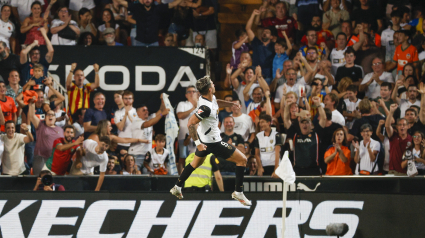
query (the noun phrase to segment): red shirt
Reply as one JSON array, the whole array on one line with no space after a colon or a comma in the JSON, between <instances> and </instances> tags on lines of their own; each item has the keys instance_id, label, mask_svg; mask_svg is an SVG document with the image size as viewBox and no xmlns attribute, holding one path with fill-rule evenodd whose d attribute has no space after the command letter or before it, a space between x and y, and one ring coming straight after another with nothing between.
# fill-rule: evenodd
<instances>
[{"instance_id":1,"label":"red shirt","mask_svg":"<svg viewBox=\"0 0 425 238\"><path fill-rule=\"evenodd\" d=\"M60 144L66 144L64 138L59 138L54 141L52 154L46 162L46 165L48 169L49 169L57 175L65 175L66 172L73 154L79 147L79 145L76 145L69 149L65 151L63 151L57 150L57 146ZM72 140L73 143L76 140Z\"/></svg>"},{"instance_id":2,"label":"red shirt","mask_svg":"<svg viewBox=\"0 0 425 238\"><path fill-rule=\"evenodd\" d=\"M284 39L284 37L281 31L285 31L289 39L290 38L295 38L296 29L298 29L298 26L296 21L294 18L285 16L283 19L279 19L275 17L263 19L261 22L263 27L266 28L270 26L275 26L278 32L278 36L283 39Z\"/></svg>"},{"instance_id":3,"label":"red shirt","mask_svg":"<svg viewBox=\"0 0 425 238\"><path fill-rule=\"evenodd\" d=\"M407 143L410 142L412 143L412 139L411 135L408 134L406 138L404 140L400 137L396 131L395 130L390 140L390 155L389 168L390 170L394 170L400 173L407 173L407 170L402 168L401 166L402 160L402 158L407 146Z\"/></svg>"},{"instance_id":4,"label":"red shirt","mask_svg":"<svg viewBox=\"0 0 425 238\"><path fill-rule=\"evenodd\" d=\"M316 32L317 37L317 41L316 44L320 46L321 41L326 43L327 40L335 40L333 35L331 31L322 29L322 30ZM304 35L301 40L301 44L306 45L307 45L308 42L307 41L306 35Z\"/></svg>"},{"instance_id":5,"label":"red shirt","mask_svg":"<svg viewBox=\"0 0 425 238\"><path fill-rule=\"evenodd\" d=\"M15 102L12 97L5 96L6 100L4 101L0 100L1 110L2 110L5 121L6 122L13 119L13 114L17 112L17 110ZM5 126L3 125L2 124L0 128L2 132L5 132Z\"/></svg>"}]
</instances>

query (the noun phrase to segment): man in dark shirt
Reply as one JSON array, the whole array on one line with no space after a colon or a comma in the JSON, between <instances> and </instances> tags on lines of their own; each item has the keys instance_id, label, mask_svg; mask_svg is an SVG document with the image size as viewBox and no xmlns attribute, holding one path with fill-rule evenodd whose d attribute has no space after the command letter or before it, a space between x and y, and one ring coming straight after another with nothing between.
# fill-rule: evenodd
<instances>
[{"instance_id":1,"label":"man in dark shirt","mask_svg":"<svg viewBox=\"0 0 425 238\"><path fill-rule=\"evenodd\" d=\"M335 78L336 83L338 84L342 78L347 77L348 77L352 80L353 84L354 85L359 86L364 76L363 70L361 66L355 64L354 62L356 58L354 49L352 47L348 47L344 54L346 63L345 65L338 67Z\"/></svg>"},{"instance_id":2,"label":"man in dark shirt","mask_svg":"<svg viewBox=\"0 0 425 238\"><path fill-rule=\"evenodd\" d=\"M94 95L94 108L90 108L86 110L86 112L84 116L84 138L87 139L96 129L99 122L99 121L107 119L107 115L103 108L104 108L105 102L105 97L103 93L99 92Z\"/></svg>"},{"instance_id":3,"label":"man in dark shirt","mask_svg":"<svg viewBox=\"0 0 425 238\"><path fill-rule=\"evenodd\" d=\"M261 40L257 38L251 28L255 17L259 17L260 11L258 10L254 10L250 18L247 23L246 28L247 33L253 50L252 61L252 66L261 66L263 76L267 83L270 84L273 78L272 70L273 60L275 55L274 44L271 40L272 36L277 36L276 32L276 28L272 26L264 29L261 36Z\"/></svg>"},{"instance_id":4,"label":"man in dark shirt","mask_svg":"<svg viewBox=\"0 0 425 238\"><path fill-rule=\"evenodd\" d=\"M158 33L161 17L163 14L167 14L169 9L174 7L178 5L183 0L176 0L168 4L161 4L155 5L152 0L144 0L138 1L141 3L134 3L128 0L119 0L119 4L127 8L132 14L137 26L137 35L135 39L135 46L159 46L158 39Z\"/></svg>"},{"instance_id":5,"label":"man in dark shirt","mask_svg":"<svg viewBox=\"0 0 425 238\"><path fill-rule=\"evenodd\" d=\"M347 141L350 142L354 137L358 137L360 142L363 139L361 135L360 127L364 124L369 123L372 127L372 139L377 140L375 141L380 141L376 134L376 129L378 126L380 120L384 120L386 119L382 116L374 105L372 105L372 102L367 99L363 99L359 104L358 106L361 114L361 118L355 120L352 129L349 130L349 134L347 136Z\"/></svg>"},{"instance_id":6,"label":"man in dark shirt","mask_svg":"<svg viewBox=\"0 0 425 238\"><path fill-rule=\"evenodd\" d=\"M9 78L9 74L12 69L17 69L20 73L20 63L19 56L10 53L7 49L8 48L5 42L1 41L0 42L0 78L3 78L3 82L4 81Z\"/></svg>"},{"instance_id":7,"label":"man in dark shirt","mask_svg":"<svg viewBox=\"0 0 425 238\"><path fill-rule=\"evenodd\" d=\"M225 130L225 132L220 134L222 141L224 141L228 143L233 145L241 151L245 151L244 142L243 137L240 135L235 133L234 130L235 122L233 117L232 116L228 116L224 118L223 123ZM221 174L224 175L235 175L236 164L228 161L224 158L216 157L219 161L219 165Z\"/></svg>"},{"instance_id":8,"label":"man in dark shirt","mask_svg":"<svg viewBox=\"0 0 425 238\"><path fill-rule=\"evenodd\" d=\"M425 87L422 82L419 86L418 94L419 92L421 95L421 102L419 114L419 119L408 129L408 133L411 135L412 135L417 131L421 131L419 132L425 133L425 91ZM407 111L406 109L406 113L407 115Z\"/></svg>"},{"instance_id":9,"label":"man in dark shirt","mask_svg":"<svg viewBox=\"0 0 425 238\"><path fill-rule=\"evenodd\" d=\"M375 7L370 5L370 1L368 0L360 0L361 6L357 9L352 12L351 18L353 26L353 27L361 23L362 19L366 19L371 23L371 27L374 32L382 32L384 26L383 23L381 11Z\"/></svg>"},{"instance_id":10,"label":"man in dark shirt","mask_svg":"<svg viewBox=\"0 0 425 238\"><path fill-rule=\"evenodd\" d=\"M201 4L199 8L193 10L193 32L192 36L194 42L197 35L200 34L205 37L205 45L210 49L217 49L217 34L216 25L214 17L215 9L214 11L214 6L211 0L202 0ZM205 12L204 9L208 9Z\"/></svg>"}]
</instances>

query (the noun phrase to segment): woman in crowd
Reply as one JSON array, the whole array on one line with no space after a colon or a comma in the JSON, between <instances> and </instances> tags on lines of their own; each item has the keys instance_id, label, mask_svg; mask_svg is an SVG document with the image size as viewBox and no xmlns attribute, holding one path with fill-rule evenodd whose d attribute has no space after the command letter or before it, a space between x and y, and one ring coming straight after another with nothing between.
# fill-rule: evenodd
<instances>
[{"instance_id":1,"label":"woman in crowd","mask_svg":"<svg viewBox=\"0 0 425 238\"><path fill-rule=\"evenodd\" d=\"M83 46L97 45L97 38L90 32L85 32L80 35L77 45L85 45Z\"/></svg>"},{"instance_id":2,"label":"woman in crowd","mask_svg":"<svg viewBox=\"0 0 425 238\"><path fill-rule=\"evenodd\" d=\"M332 93L333 93L338 96L339 101L344 101L346 93L346 90L348 86L352 85L353 82L352 82L351 78L347 77L343 77L345 78L342 78L337 86L338 87L333 87L331 94Z\"/></svg>"},{"instance_id":3,"label":"woman in crowd","mask_svg":"<svg viewBox=\"0 0 425 238\"><path fill-rule=\"evenodd\" d=\"M415 165L418 171L418 175L425 175L425 153L424 149L425 143L425 137L423 133L419 131L416 131L413 135L413 140L412 153L414 157L415 163ZM407 165L407 161L404 161L406 162L401 164L404 169Z\"/></svg>"},{"instance_id":4,"label":"woman in crowd","mask_svg":"<svg viewBox=\"0 0 425 238\"><path fill-rule=\"evenodd\" d=\"M378 154L380 150L380 143L377 141L371 138L372 134L372 126L369 124L363 124L360 128L360 132L363 140L359 142L354 140L353 139L352 144L355 149L355 155L354 160L357 165L355 171L356 175L370 175L377 174L379 169L377 163Z\"/></svg>"},{"instance_id":5,"label":"woman in crowd","mask_svg":"<svg viewBox=\"0 0 425 238\"><path fill-rule=\"evenodd\" d=\"M349 149L346 145L347 141L345 130L342 128L338 128L333 134L332 140L333 146L326 151L324 156L324 160L327 165L326 175L351 175L353 174L350 167L351 157L351 153Z\"/></svg>"},{"instance_id":6,"label":"woman in crowd","mask_svg":"<svg viewBox=\"0 0 425 238\"><path fill-rule=\"evenodd\" d=\"M127 154L124 158L123 168L121 172L119 173L122 175L134 175L141 174L140 170L139 172L137 165L136 167L135 158L131 155Z\"/></svg>"},{"instance_id":7,"label":"woman in crowd","mask_svg":"<svg viewBox=\"0 0 425 238\"><path fill-rule=\"evenodd\" d=\"M28 45L33 44L34 40L38 40L39 45L46 45L45 40L41 33L39 29L41 28L45 28L46 32L48 32L48 22L41 16L42 12L42 7L40 2L36 1L31 4L31 15L25 19L21 26L20 31L22 34L26 34L26 39L24 43L24 44ZM53 39L52 42L53 44Z\"/></svg>"},{"instance_id":8,"label":"woman in crowd","mask_svg":"<svg viewBox=\"0 0 425 238\"><path fill-rule=\"evenodd\" d=\"M79 15L79 24L80 34L87 32L89 32L93 34L95 37L97 34L97 30L93 22L92 21L92 17L91 12L89 9L85 8L81 8L78 15Z\"/></svg>"},{"instance_id":9,"label":"woman in crowd","mask_svg":"<svg viewBox=\"0 0 425 238\"><path fill-rule=\"evenodd\" d=\"M69 11L68 7L64 6L59 8L57 14L57 18L51 22L51 30L52 36L51 41L53 45L76 45L76 41L80 34L80 30L77 23L73 20L71 20L71 15Z\"/></svg>"},{"instance_id":10,"label":"woman in crowd","mask_svg":"<svg viewBox=\"0 0 425 238\"><path fill-rule=\"evenodd\" d=\"M117 42L120 38L120 28L118 24L116 22L113 16L113 12L109 9L105 9L103 10L102 19L102 24L98 27L99 35L99 41L102 42L104 41L103 34L104 30L109 27L115 29L115 38Z\"/></svg>"},{"instance_id":11,"label":"woman in crowd","mask_svg":"<svg viewBox=\"0 0 425 238\"><path fill-rule=\"evenodd\" d=\"M12 12L12 7L9 5L3 5L1 8L1 16L0 21L2 29L1 31L0 29L0 41L2 41L6 43L6 44L12 52L15 50L15 38L16 32L15 25L10 21L10 17ZM4 30L4 29L8 29L9 30Z\"/></svg>"}]
</instances>

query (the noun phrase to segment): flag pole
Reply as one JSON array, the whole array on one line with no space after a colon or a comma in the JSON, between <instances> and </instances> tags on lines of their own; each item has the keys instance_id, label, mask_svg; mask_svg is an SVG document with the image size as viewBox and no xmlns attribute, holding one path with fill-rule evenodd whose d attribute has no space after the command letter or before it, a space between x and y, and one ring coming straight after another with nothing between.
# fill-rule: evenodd
<instances>
[{"instance_id":1,"label":"flag pole","mask_svg":"<svg viewBox=\"0 0 425 238\"><path fill-rule=\"evenodd\" d=\"M285 237L284 235L286 228L285 221L286 223L286 208L287 192L287 185L283 180L283 198L282 215L282 233L281 237L283 238Z\"/></svg>"}]
</instances>

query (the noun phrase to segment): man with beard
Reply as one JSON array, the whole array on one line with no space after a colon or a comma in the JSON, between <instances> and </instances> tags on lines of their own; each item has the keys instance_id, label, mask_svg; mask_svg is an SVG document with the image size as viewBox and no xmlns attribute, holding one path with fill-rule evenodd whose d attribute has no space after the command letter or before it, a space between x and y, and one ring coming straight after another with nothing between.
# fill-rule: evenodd
<instances>
[{"instance_id":1,"label":"man with beard","mask_svg":"<svg viewBox=\"0 0 425 238\"><path fill-rule=\"evenodd\" d=\"M153 0L142 0L137 3L130 1L122 0L118 0L119 4L123 6L133 13L133 17L136 22L137 28L137 35L135 41L135 46L159 46L158 39L158 32L163 14L167 14L170 9L180 4L183 0L176 0L168 4L159 4L157 5L153 3Z\"/></svg>"},{"instance_id":2,"label":"man with beard","mask_svg":"<svg viewBox=\"0 0 425 238\"><path fill-rule=\"evenodd\" d=\"M9 51L6 43L2 41L0 41L0 77L4 80L8 79L9 73L12 69L14 69L19 70L20 73L20 62L19 56L16 55L8 52L11 52Z\"/></svg>"},{"instance_id":3,"label":"man with beard","mask_svg":"<svg viewBox=\"0 0 425 238\"><path fill-rule=\"evenodd\" d=\"M417 99L418 93L418 91L417 86L412 84L413 85L409 85L408 89L407 94L408 99L402 99L399 97L397 97L397 90L393 90L392 95L392 99L399 105L401 113L399 118L404 118L405 114L405 112L411 105L415 105L420 106L420 100ZM402 85L402 81L397 81L396 84L395 89L401 86Z\"/></svg>"},{"instance_id":4,"label":"man with beard","mask_svg":"<svg viewBox=\"0 0 425 238\"><path fill-rule=\"evenodd\" d=\"M33 174L39 174L47 160L52 154L52 147L53 143L56 139L64 136L64 132L62 128L55 125L56 119L55 112L52 110L47 111L46 115L46 119L43 121L34 114L35 110L35 104L33 100L30 100L28 107L29 112L28 116L31 122L36 130L37 139L34 151Z\"/></svg>"},{"instance_id":5,"label":"man with beard","mask_svg":"<svg viewBox=\"0 0 425 238\"><path fill-rule=\"evenodd\" d=\"M273 61L275 54L274 44L271 40L271 37L276 35L276 28L272 26L264 29L261 36L261 40L257 38L252 30L252 26L254 19L259 17L260 11L255 9L247 23L246 28L247 33L253 50L252 61L252 66L261 66L263 74L264 79L266 80L267 84L270 84L272 80L272 69Z\"/></svg>"},{"instance_id":6,"label":"man with beard","mask_svg":"<svg viewBox=\"0 0 425 238\"><path fill-rule=\"evenodd\" d=\"M304 57L306 57L307 53L307 50L311 48L316 48L317 52L318 59L326 59L328 58L329 50L324 42L323 41L319 47L316 43L317 42L317 38L316 31L313 29L308 29L306 35L307 33L307 44L301 47L299 51L301 52Z\"/></svg>"},{"instance_id":7,"label":"man with beard","mask_svg":"<svg viewBox=\"0 0 425 238\"><path fill-rule=\"evenodd\" d=\"M75 152L80 149L80 145L84 142L84 136L81 136L76 140L73 139L75 134L75 130L73 126L68 125L64 127L64 137L54 140L53 145L53 150L51 155L46 162L42 170L48 170L52 172L52 175L65 175L69 166L72 157Z\"/></svg>"},{"instance_id":8,"label":"man with beard","mask_svg":"<svg viewBox=\"0 0 425 238\"><path fill-rule=\"evenodd\" d=\"M267 18L262 20L261 23L262 27L267 28L271 26L275 27L278 31L278 35L281 39L285 39L282 33L284 31L288 37L291 41L292 43L293 41L294 43L296 30L298 29L298 25L296 20L293 17L287 16L288 10L287 12L286 4L283 2L278 2L275 7L276 9L276 17ZM256 23L258 23L258 21L259 17L256 17Z\"/></svg>"},{"instance_id":9,"label":"man with beard","mask_svg":"<svg viewBox=\"0 0 425 238\"><path fill-rule=\"evenodd\" d=\"M321 45L322 42L325 43L330 46L334 43L335 39L333 33L330 31L326 29L322 29L322 24L321 17L317 15L318 16L313 16L311 22L311 29L316 31L317 38L315 44L320 45ZM304 45L308 45L308 40L307 35L304 35L301 40L301 44Z\"/></svg>"},{"instance_id":10,"label":"man with beard","mask_svg":"<svg viewBox=\"0 0 425 238\"><path fill-rule=\"evenodd\" d=\"M45 40L48 52L46 54L44 58L41 57L39 48L38 47L38 41L36 40L31 44L21 51L20 55L21 71L21 83L22 87L33 75L33 69L34 64L40 64L44 66L44 70L43 75L48 76L48 70L49 66L52 61L54 52L53 46L47 36L46 30L41 26L40 31L43 36ZM28 59L28 54L29 52L30 62Z\"/></svg>"},{"instance_id":11,"label":"man with beard","mask_svg":"<svg viewBox=\"0 0 425 238\"><path fill-rule=\"evenodd\" d=\"M332 51L330 55L330 59L332 64L332 75L336 75L338 67L344 66L345 62L345 52L349 46L347 44L347 36L345 33L341 32L337 34L336 39L336 47L332 49ZM365 39L365 36L363 30L359 30L360 34L359 33L360 38L358 41L353 44L352 43L352 48L355 52L356 51L360 48L363 43ZM361 25L356 26L360 29L364 27Z\"/></svg>"},{"instance_id":12,"label":"man with beard","mask_svg":"<svg viewBox=\"0 0 425 238\"><path fill-rule=\"evenodd\" d=\"M99 65L94 63L93 68L95 72L95 83L90 83L84 84L85 77L83 69L76 69L78 63L71 63L71 69L67 77L66 84L67 91L68 97L68 102L69 106L68 113L69 116L73 115L78 109L83 108L90 108L90 93L98 87L99 87ZM72 80L74 74L74 83Z\"/></svg>"},{"instance_id":13,"label":"man with beard","mask_svg":"<svg viewBox=\"0 0 425 238\"><path fill-rule=\"evenodd\" d=\"M115 30L112 28L108 27L104 30L103 35L103 37L105 42L107 46L122 46L124 45L115 41Z\"/></svg>"}]
</instances>

